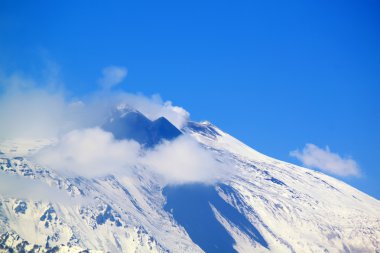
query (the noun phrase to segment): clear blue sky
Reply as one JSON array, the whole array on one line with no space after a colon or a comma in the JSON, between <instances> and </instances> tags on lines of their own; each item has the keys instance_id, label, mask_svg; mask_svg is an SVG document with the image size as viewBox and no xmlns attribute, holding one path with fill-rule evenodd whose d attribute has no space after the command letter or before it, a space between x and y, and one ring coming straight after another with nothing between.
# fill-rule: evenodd
<instances>
[{"instance_id":1,"label":"clear blue sky","mask_svg":"<svg viewBox=\"0 0 380 253\"><path fill-rule=\"evenodd\" d=\"M20 70L29 75L40 76L46 55L60 66L61 76L73 96L80 96L94 89L102 68L109 65L127 66L129 73L123 87L130 92L157 93L190 111L193 119L200 120L206 119L263 153L289 162L298 163L295 159L289 156L289 151L302 147L307 143L313 143L321 147L329 145L332 151L352 157L358 162L363 172L363 178L347 178L343 180L380 199L380 143L380 2L375 0L298 1L32 1L2 0L0 4L0 70L7 73Z\"/></svg>"}]
</instances>

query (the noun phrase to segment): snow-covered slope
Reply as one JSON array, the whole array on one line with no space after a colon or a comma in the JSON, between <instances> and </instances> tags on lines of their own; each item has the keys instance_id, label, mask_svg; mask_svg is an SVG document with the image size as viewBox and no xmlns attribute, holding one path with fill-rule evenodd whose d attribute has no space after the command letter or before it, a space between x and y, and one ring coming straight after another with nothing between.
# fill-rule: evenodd
<instances>
[{"instance_id":1,"label":"snow-covered slope","mask_svg":"<svg viewBox=\"0 0 380 253\"><path fill-rule=\"evenodd\" d=\"M224 183L231 187L228 191L220 191L221 196L229 203L246 215L262 234L268 242L270 250L278 252L380 252L380 201L373 198L338 180L318 172L303 168L271 158L259 153L227 134L214 127L210 123L204 122L189 128L188 132L207 148L214 150L224 162L232 167L234 172L232 177ZM243 241L241 245L242 252L248 252L246 245ZM238 238L237 249L240 245Z\"/></svg>"},{"instance_id":2,"label":"snow-covered slope","mask_svg":"<svg viewBox=\"0 0 380 253\"><path fill-rule=\"evenodd\" d=\"M26 191L38 188L59 192L47 195L45 190L31 196L23 194L23 188L10 194L0 187L0 251L41 252L81 252L85 250L92 252L286 252L380 252L380 201L373 198L332 177L271 158L259 153L207 122L190 122L181 132L192 137L206 149L212 152L220 163L229 168L228 175L212 186L200 184L169 186L163 185L152 171L141 165L136 165L127 176L110 175L93 179L80 177L72 178L63 175L50 168L44 168L27 159L30 153L53 141L40 140L30 141L1 141L0 148L0 179L9 182L22 178ZM31 181L35 188L27 188Z\"/></svg>"}]
</instances>

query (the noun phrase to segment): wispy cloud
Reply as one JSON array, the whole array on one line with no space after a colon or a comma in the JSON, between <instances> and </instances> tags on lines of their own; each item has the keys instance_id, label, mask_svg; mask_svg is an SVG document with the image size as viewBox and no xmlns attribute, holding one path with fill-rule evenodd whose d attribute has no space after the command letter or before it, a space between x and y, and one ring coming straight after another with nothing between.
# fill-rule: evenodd
<instances>
[{"instance_id":1,"label":"wispy cloud","mask_svg":"<svg viewBox=\"0 0 380 253\"><path fill-rule=\"evenodd\" d=\"M49 138L56 137L76 129L91 128L102 125L107 119L111 110L122 104L126 104L138 110L152 120L154 120L160 117L165 117L180 129L188 121L189 113L184 109L174 105L169 101L164 101L159 95L147 96L140 94L132 94L125 91L95 90L81 98L72 99L67 97L63 88L52 88L50 83L63 83L59 80L51 80L51 76L58 76L56 75L49 75L48 79L44 81L37 81L32 78L17 73L9 75L0 75L0 117L2 120L0 126L0 138Z\"/></svg>"},{"instance_id":2,"label":"wispy cloud","mask_svg":"<svg viewBox=\"0 0 380 253\"><path fill-rule=\"evenodd\" d=\"M41 137L50 137L55 136L62 127L65 115L65 101L63 95L59 93L50 93L43 89L35 88L31 88L31 82L27 80L24 81L19 78L13 77L11 85L7 87L5 92L0 95L0 116L1 120L0 129L0 137L5 138Z\"/></svg>"},{"instance_id":3,"label":"wispy cloud","mask_svg":"<svg viewBox=\"0 0 380 253\"><path fill-rule=\"evenodd\" d=\"M118 66L111 66L104 68L102 71L102 76L100 80L99 81L100 84L103 88L108 89L112 88L114 86L119 84L124 80L128 73L127 68Z\"/></svg>"},{"instance_id":4,"label":"wispy cloud","mask_svg":"<svg viewBox=\"0 0 380 253\"><path fill-rule=\"evenodd\" d=\"M303 150L295 150L290 152L290 155L296 158L302 162L306 166L317 169L324 172L343 177L350 176L360 176L360 169L356 161L351 158L347 157L343 157L336 153L331 152L328 146L324 149L317 146L313 144L306 144Z\"/></svg>"},{"instance_id":5,"label":"wispy cloud","mask_svg":"<svg viewBox=\"0 0 380 253\"><path fill-rule=\"evenodd\" d=\"M0 192L2 196L13 198L17 198L29 200L53 202L54 203L59 202L67 204L72 204L82 199L74 199L69 196L66 191L59 190L56 186L51 186L41 181L17 175L13 175L6 173L0 173Z\"/></svg>"},{"instance_id":6,"label":"wispy cloud","mask_svg":"<svg viewBox=\"0 0 380 253\"><path fill-rule=\"evenodd\" d=\"M165 117L173 124L180 129L186 124L190 116L189 112L187 112L184 108L177 106L173 105L172 101L163 101L160 95L156 94L150 97L145 96L140 94L120 93L120 104L128 104L142 113L147 117L152 120L154 120L160 117Z\"/></svg>"}]
</instances>

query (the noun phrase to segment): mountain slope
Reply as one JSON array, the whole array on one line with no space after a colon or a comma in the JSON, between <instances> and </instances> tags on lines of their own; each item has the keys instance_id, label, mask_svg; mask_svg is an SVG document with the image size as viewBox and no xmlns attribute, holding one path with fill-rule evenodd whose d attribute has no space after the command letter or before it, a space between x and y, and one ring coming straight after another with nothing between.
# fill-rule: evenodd
<instances>
[{"instance_id":1,"label":"mountain slope","mask_svg":"<svg viewBox=\"0 0 380 253\"><path fill-rule=\"evenodd\" d=\"M228 175L213 185L196 184L171 186L163 185L154 173L145 166L136 165L130 175L110 175L93 179L79 177L71 178L60 174L49 168L44 168L27 159L28 153L43 146L42 141L28 142L1 142L0 176L7 180L17 175L38 185L48 186L59 191L63 196L52 199L40 196L28 197L9 196L0 192L0 249L22 249L29 250L34 247L40 252L55 250L62 252L78 252L85 250L108 252L299 252L380 252L380 202L340 181L320 173L276 160L259 153L207 122L189 122L182 132L195 140L204 148L212 152L220 163L229 168ZM167 119L160 119L153 143L140 139L142 143L156 144L167 136ZM150 121L145 125L138 124L141 131L153 134ZM175 132L170 125L169 132Z\"/></svg>"},{"instance_id":2,"label":"mountain slope","mask_svg":"<svg viewBox=\"0 0 380 253\"><path fill-rule=\"evenodd\" d=\"M380 202L375 199L340 181L326 175L267 157L257 152L206 122L193 127L189 127L187 131L191 134L202 144L218 153L224 162L234 167L234 175L225 183L231 187L228 191L220 189L220 193L226 201L243 213L255 224L269 243L271 250L279 252L372 252L379 251L380 243Z\"/></svg>"}]
</instances>

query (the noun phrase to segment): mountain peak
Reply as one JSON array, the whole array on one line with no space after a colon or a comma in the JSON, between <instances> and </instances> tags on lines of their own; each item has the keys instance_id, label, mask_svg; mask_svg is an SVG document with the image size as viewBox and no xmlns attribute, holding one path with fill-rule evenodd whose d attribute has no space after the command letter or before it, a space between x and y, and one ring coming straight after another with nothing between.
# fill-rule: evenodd
<instances>
[{"instance_id":1,"label":"mountain peak","mask_svg":"<svg viewBox=\"0 0 380 253\"><path fill-rule=\"evenodd\" d=\"M117 106L117 109L108 121L103 125L103 129L112 133L116 139L132 139L147 147L152 147L164 140L172 140L183 133L178 129L168 120L164 117L161 117L153 121L149 119L139 111L127 105Z\"/></svg>"}]
</instances>

